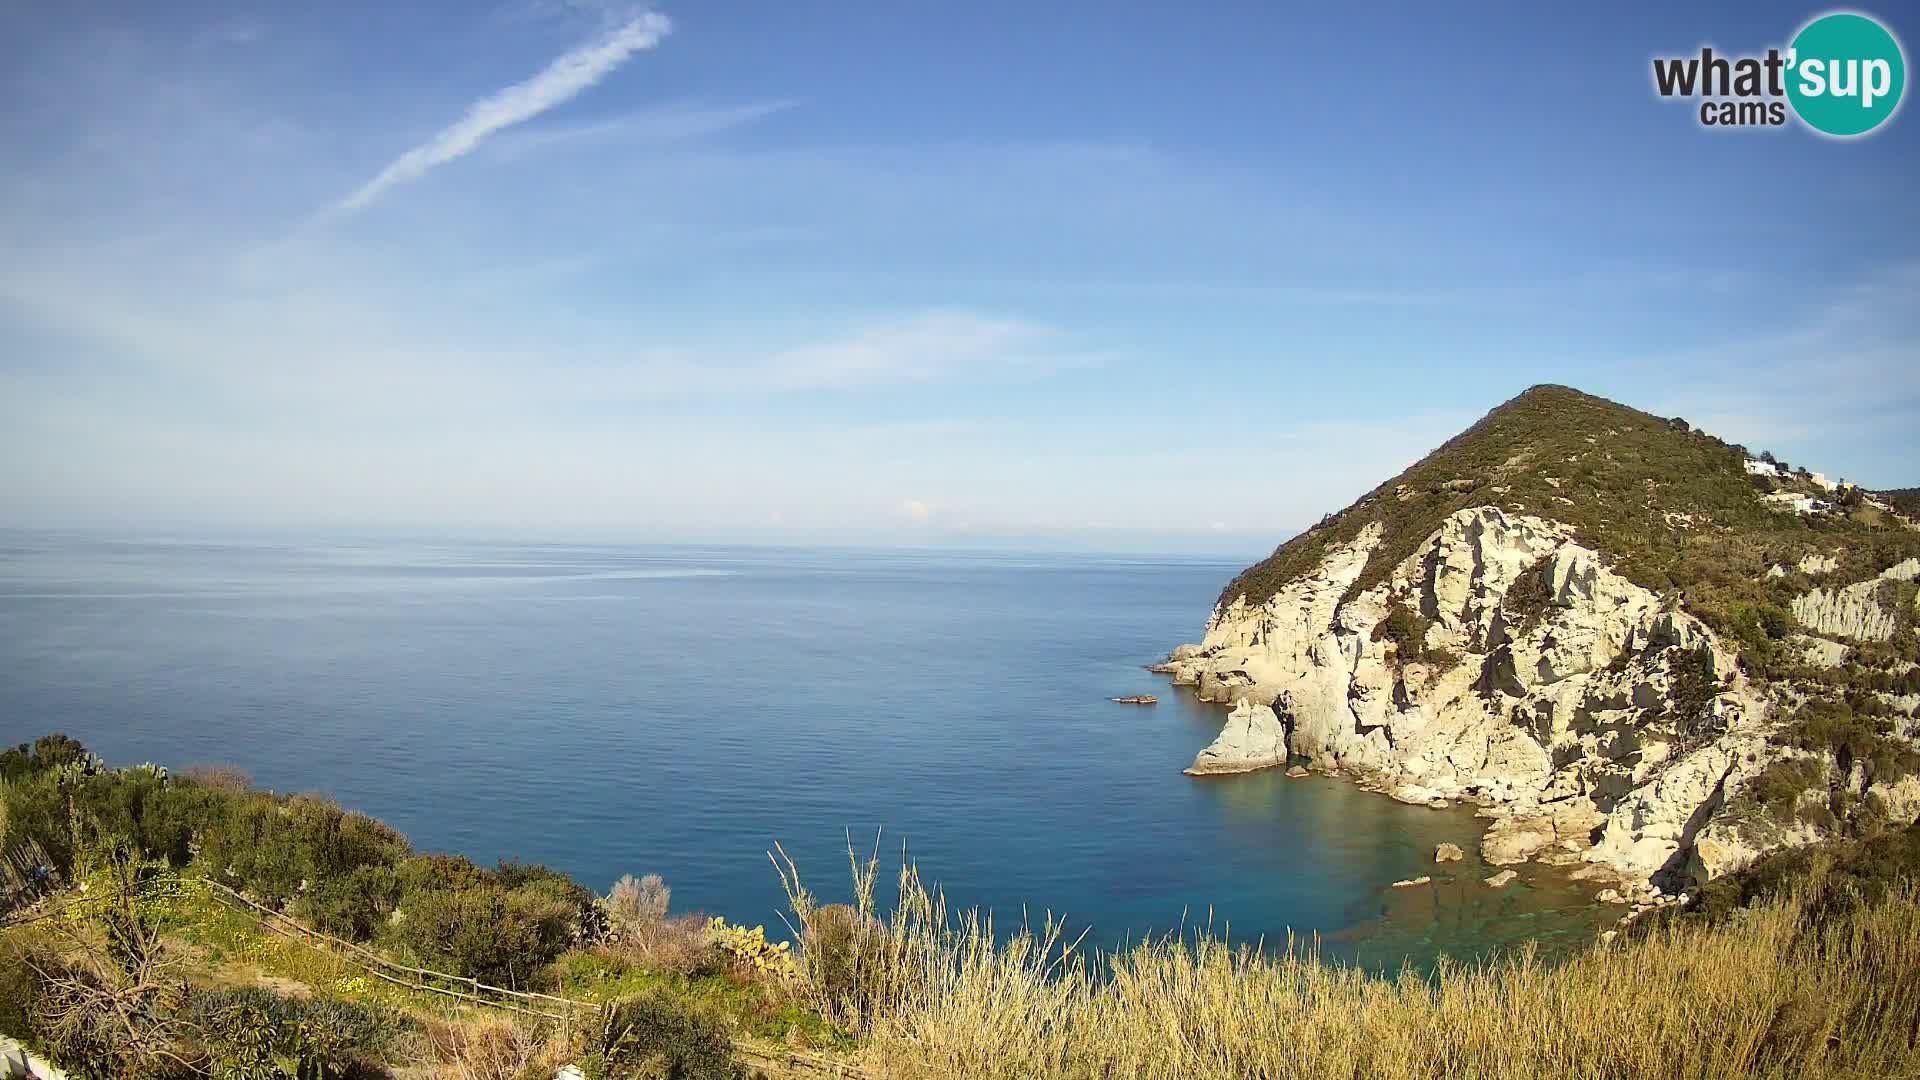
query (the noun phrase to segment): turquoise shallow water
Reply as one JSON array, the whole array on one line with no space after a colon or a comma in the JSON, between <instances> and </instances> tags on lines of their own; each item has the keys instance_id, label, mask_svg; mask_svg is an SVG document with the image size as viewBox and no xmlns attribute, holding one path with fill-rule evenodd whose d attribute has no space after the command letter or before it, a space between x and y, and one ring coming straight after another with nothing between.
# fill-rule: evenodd
<instances>
[{"instance_id":1,"label":"turquoise shallow water","mask_svg":"<svg viewBox=\"0 0 1920 1080\"><path fill-rule=\"evenodd\" d=\"M1104 945L1210 920L1242 939L1321 935L1325 952L1386 969L1443 955L1471 957L1524 937L1589 940L1596 919L1577 890L1540 872L1499 895L1477 883L1491 869L1454 863L1437 889L1389 891L1392 880L1436 872L1430 853L1444 839L1472 848L1479 824L1466 813L1404 806L1333 779L1289 780L1277 772L1196 780L1180 773L1225 718L1142 669L1176 643L1197 638L1213 599L1238 563L1126 557L736 548L580 546L330 539L292 542L128 541L70 534L0 533L0 738L10 743L62 728L114 762L237 763L265 787L328 792L403 829L419 847L547 862L603 889L622 873L660 872L673 888L674 907L776 925L782 894L765 852L779 840L823 896L845 893L847 836L897 858L902 842L957 903L993 908L1002 923L1051 909ZM1110 696L1158 692L1155 707L1112 705Z\"/></svg>"}]
</instances>

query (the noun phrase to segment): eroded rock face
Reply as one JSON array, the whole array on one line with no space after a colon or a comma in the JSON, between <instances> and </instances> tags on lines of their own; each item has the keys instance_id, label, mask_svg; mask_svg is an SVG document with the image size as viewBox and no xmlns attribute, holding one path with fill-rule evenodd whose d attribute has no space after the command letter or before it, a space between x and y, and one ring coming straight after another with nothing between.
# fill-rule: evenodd
<instances>
[{"instance_id":1,"label":"eroded rock face","mask_svg":"<svg viewBox=\"0 0 1920 1080\"><path fill-rule=\"evenodd\" d=\"M1493 805L1501 817L1483 850L1490 862L1595 860L1643 880L1686 864L1683 851L1717 807L1712 797L1734 758L1744 755L1766 707L1749 690L1732 654L1700 621L1614 573L1556 523L1485 507L1458 511L1380 585L1345 598L1380 538L1373 528L1330 552L1318 570L1257 605L1238 599L1216 611L1199 648L1182 647L1165 666L1177 683L1200 685L1214 699L1240 702L1222 735L1189 771L1216 772L1278 764L1289 750L1324 770L1343 770L1409 803L1470 799ZM1701 650L1721 689L1706 729L1726 732L1702 744L1684 742L1668 715L1674 662L1687 650ZM1425 625L1424 658L1402 657L1399 645L1375 633L1398 605ZM1521 574L1539 572L1547 598L1542 611L1511 612L1503 601ZM1282 745L1266 742L1272 728L1282 731Z\"/></svg>"},{"instance_id":2,"label":"eroded rock face","mask_svg":"<svg viewBox=\"0 0 1920 1080\"><path fill-rule=\"evenodd\" d=\"M1344 773L1407 803L1434 805L1470 799L1494 820L1481 849L1496 866L1532 860L1575 867L1576 877L1615 884L1631 896L1675 895L1779 847L1808 842L1817 834L1806 824L1757 823L1728 809L1744 786L1787 752L1767 741L1777 718L1735 663L1735 655L1701 620L1613 572L1558 523L1481 506L1456 512L1380 584L1348 596L1381 538L1376 526L1329 552L1318 568L1258 605L1239 598L1215 610L1202 642L1177 649L1159 669L1211 700L1236 704L1224 730L1188 771L1196 774L1247 771L1305 756L1317 770ZM1894 634L1895 616L1881 606L1887 581L1920 579L1920 558L1892 567L1874 580L1813 589L1792 607L1811 634L1794 640L1809 661L1827 667L1845 660L1849 639L1884 640ZM1879 800L1896 821L1920 816L1920 781L1875 784L1865 776L1833 778ZM1674 701L1675 672L1699 657L1719 689L1701 711ZM1424 628L1424 640L1401 644L1384 632L1387 626ZM1537 574L1524 602L1507 603L1509 590L1526 574ZM1801 565L1802 573L1833 573L1838 561L1826 556Z\"/></svg>"},{"instance_id":3,"label":"eroded rock face","mask_svg":"<svg viewBox=\"0 0 1920 1080\"><path fill-rule=\"evenodd\" d=\"M1899 625L1899 615L1882 604L1883 581L1911 581L1920 576L1920 559L1908 559L1884 571L1874 579L1834 588L1815 588L1791 601L1791 609L1795 618L1816 634L1870 641L1886 641L1893 637Z\"/></svg>"}]
</instances>

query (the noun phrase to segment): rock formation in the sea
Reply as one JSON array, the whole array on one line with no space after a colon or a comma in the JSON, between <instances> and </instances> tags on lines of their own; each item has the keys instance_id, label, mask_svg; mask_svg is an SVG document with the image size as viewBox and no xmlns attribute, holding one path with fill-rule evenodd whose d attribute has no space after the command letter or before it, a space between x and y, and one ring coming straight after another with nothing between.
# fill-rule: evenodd
<instances>
[{"instance_id":1,"label":"rock formation in the sea","mask_svg":"<svg viewBox=\"0 0 1920 1080\"><path fill-rule=\"evenodd\" d=\"M1245 772L1283 764L1287 762L1286 733L1272 707L1243 699L1232 711L1220 735L1198 755L1186 772L1190 775Z\"/></svg>"},{"instance_id":2,"label":"rock formation in the sea","mask_svg":"<svg viewBox=\"0 0 1920 1080\"><path fill-rule=\"evenodd\" d=\"M1158 669L1205 700L1235 704L1223 734L1196 759L1189 773L1244 771L1305 757L1318 770L1344 772L1410 803L1472 800L1494 819L1481 853L1496 866L1534 860L1607 869L1630 894L1677 893L1774 848L1871 825L1839 810L1892 820L1920 813L1920 787L1906 793L1904 771L1920 773L1920 648L1913 582L1920 573L1920 531L1879 502L1842 492L1813 516L1775 495L1800 481L1754 475L1744 451L1685 426L1559 387L1535 387L1413 467L1252 567L1223 592L1200 644L1178 647ZM1885 743L1870 762L1832 747L1827 734L1858 719ZM1835 675L1851 674L1849 699Z\"/></svg>"}]
</instances>

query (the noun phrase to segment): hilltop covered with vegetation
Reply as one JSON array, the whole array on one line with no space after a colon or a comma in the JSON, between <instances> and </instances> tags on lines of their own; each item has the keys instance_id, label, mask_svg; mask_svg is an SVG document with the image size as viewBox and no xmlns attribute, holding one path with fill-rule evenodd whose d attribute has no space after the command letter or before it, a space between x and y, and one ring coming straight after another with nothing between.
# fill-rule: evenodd
<instances>
[{"instance_id":1,"label":"hilltop covered with vegetation","mask_svg":"<svg viewBox=\"0 0 1920 1080\"><path fill-rule=\"evenodd\" d=\"M659 879L624 879L604 898L556 872L521 863L483 869L455 856L418 854L392 829L319 798L258 793L230 770L109 769L71 740L54 736L0 754L0 851L7 857L0 911L0 1029L22 1035L78 1078L211 1077L257 1080L394 1076L544 1080L572 1061L594 1078L742 1078L752 1073L868 1077L1508 1078L1905 1075L1920 1066L1920 896L1911 879L1920 832L1887 835L1867 860L1854 848L1806 854L1711 896L1698 917L1675 917L1548 967L1524 952L1484 968L1444 967L1431 978L1382 979L1324 964L1300 948L1258 949L1203 933L1150 940L1114 956L1084 956L1061 926L999 931L976 913L955 913L905 865L891 911L877 905L878 861L854 859L853 905L821 905L782 861L800 948L790 952L745 929L668 915L669 894ZM545 1000L454 996L378 976L365 956L551 992ZM265 929L280 919L341 936L338 948ZM230 887L281 917L215 901ZM605 1003L569 1013L559 1002Z\"/></svg>"},{"instance_id":2,"label":"hilltop covered with vegetation","mask_svg":"<svg viewBox=\"0 0 1920 1080\"><path fill-rule=\"evenodd\" d=\"M1384 531L1349 596L1379 584L1451 515L1469 507L1492 506L1569 525L1578 542L1604 555L1614 571L1641 586L1674 596L1715 627L1745 631L1788 620L1787 599L1806 586L1806 578L1792 571L1807 554L1837 554L1836 577L1857 581L1920 553L1920 534L1864 500L1860 494L1831 496L1813 485L1805 468L1781 467L1785 475L1773 478L1748 473L1749 450L1695 429L1682 418L1659 417L1566 387L1540 384L1503 404L1412 466L1293 539L1234 579L1220 595L1222 605L1241 597L1254 605L1316 569L1332 547L1351 542L1373 523ZM1835 512L1802 515L1763 498L1778 491L1836 500ZM1786 577L1767 576L1775 565L1789 569Z\"/></svg>"}]
</instances>

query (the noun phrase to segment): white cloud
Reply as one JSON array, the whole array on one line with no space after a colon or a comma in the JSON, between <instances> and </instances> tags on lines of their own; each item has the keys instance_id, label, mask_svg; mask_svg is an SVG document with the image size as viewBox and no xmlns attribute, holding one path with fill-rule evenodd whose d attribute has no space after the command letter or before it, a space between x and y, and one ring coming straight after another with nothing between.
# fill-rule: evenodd
<instances>
[{"instance_id":1,"label":"white cloud","mask_svg":"<svg viewBox=\"0 0 1920 1080\"><path fill-rule=\"evenodd\" d=\"M731 105L712 105L689 102L669 103L629 113L596 123L519 131L496 139L493 152L505 158L519 157L533 151L566 146L621 141L647 142L697 138L743 126L793 107L794 101L777 100Z\"/></svg>"},{"instance_id":2,"label":"white cloud","mask_svg":"<svg viewBox=\"0 0 1920 1080\"><path fill-rule=\"evenodd\" d=\"M251 18L235 18L222 21L206 27L193 36L192 47L197 50L202 50L251 45L266 37L266 28L259 20Z\"/></svg>"},{"instance_id":3,"label":"white cloud","mask_svg":"<svg viewBox=\"0 0 1920 1080\"><path fill-rule=\"evenodd\" d=\"M924 382L997 370L1048 371L1093 363L1095 358L1065 352L1052 332L1029 323L942 310L873 325L841 339L782 351L769 358L762 372L769 386L785 389L837 388L890 382Z\"/></svg>"},{"instance_id":4,"label":"white cloud","mask_svg":"<svg viewBox=\"0 0 1920 1080\"><path fill-rule=\"evenodd\" d=\"M569 100L603 80L636 52L652 48L670 32L671 24L665 15L646 11L608 33L555 59L540 74L473 103L459 121L397 158L370 181L340 203L337 210L349 212L364 208L393 186L414 180L435 168L466 155L493 134L523 122Z\"/></svg>"},{"instance_id":5,"label":"white cloud","mask_svg":"<svg viewBox=\"0 0 1920 1080\"><path fill-rule=\"evenodd\" d=\"M927 503L918 499L909 499L903 501L900 506L900 512L909 519L917 523L924 523L929 521L933 514L933 508Z\"/></svg>"}]
</instances>

